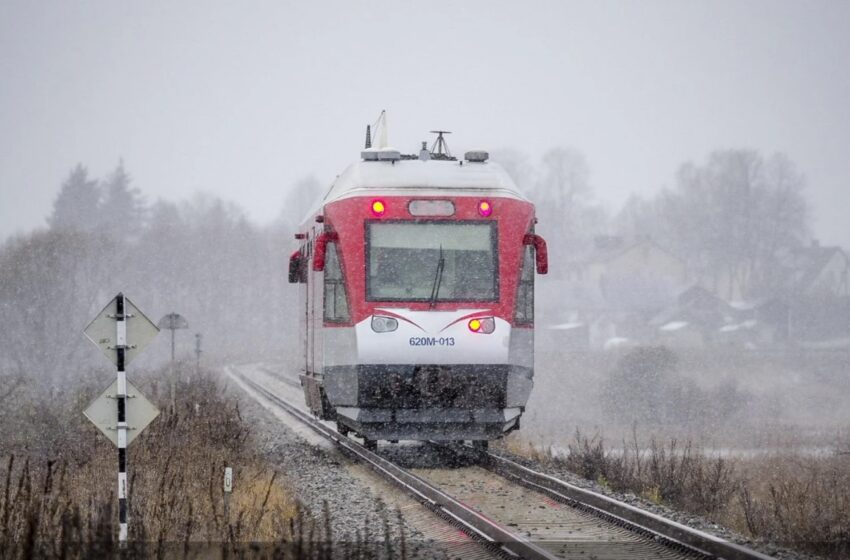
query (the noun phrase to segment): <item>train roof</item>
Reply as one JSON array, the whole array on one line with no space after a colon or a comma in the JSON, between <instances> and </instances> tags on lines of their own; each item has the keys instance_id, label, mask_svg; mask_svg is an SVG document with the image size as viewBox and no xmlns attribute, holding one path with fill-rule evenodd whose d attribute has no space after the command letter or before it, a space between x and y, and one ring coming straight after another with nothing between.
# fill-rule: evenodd
<instances>
[{"instance_id":1,"label":"train roof","mask_svg":"<svg viewBox=\"0 0 850 560\"><path fill-rule=\"evenodd\" d=\"M453 195L478 194L485 192L491 196L501 196L528 201L504 169L498 164L490 162L471 162L448 160L427 160L412 159L393 161L361 161L351 164L334 182L322 201L322 205L348 197L375 194L417 194L425 196L440 196L451 190Z\"/></svg>"}]
</instances>

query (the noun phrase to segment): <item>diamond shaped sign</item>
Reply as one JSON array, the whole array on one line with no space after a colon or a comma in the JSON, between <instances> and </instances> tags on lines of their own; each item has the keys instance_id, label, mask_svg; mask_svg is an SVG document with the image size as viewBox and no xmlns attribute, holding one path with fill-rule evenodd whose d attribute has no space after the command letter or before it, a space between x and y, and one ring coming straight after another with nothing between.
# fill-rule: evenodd
<instances>
[{"instance_id":1,"label":"diamond shaped sign","mask_svg":"<svg viewBox=\"0 0 850 560\"><path fill-rule=\"evenodd\" d=\"M159 332L159 328L142 313L128 298L124 295L124 306L126 326L126 336L125 365L129 364ZM116 338L116 296L95 318L86 328L84 333L93 343L101 349L108 359L117 365Z\"/></svg>"},{"instance_id":2,"label":"diamond shaped sign","mask_svg":"<svg viewBox=\"0 0 850 560\"><path fill-rule=\"evenodd\" d=\"M117 445L117 381L113 381L107 389L89 405L84 414L113 444ZM141 394L139 390L128 381L127 383L126 418L128 426L127 433L127 446L159 415L159 410Z\"/></svg>"}]
</instances>

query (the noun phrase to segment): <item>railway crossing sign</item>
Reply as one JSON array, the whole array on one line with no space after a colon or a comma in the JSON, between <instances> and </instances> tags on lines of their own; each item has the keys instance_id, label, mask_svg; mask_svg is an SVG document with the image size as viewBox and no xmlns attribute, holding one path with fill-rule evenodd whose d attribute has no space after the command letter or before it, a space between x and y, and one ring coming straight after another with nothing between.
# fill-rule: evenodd
<instances>
[{"instance_id":1,"label":"railway crossing sign","mask_svg":"<svg viewBox=\"0 0 850 560\"><path fill-rule=\"evenodd\" d=\"M129 364L159 332L159 328L138 309L128 298L124 297L124 314L126 326L126 337L124 353L124 365ZM84 330L85 335L116 365L118 358L116 334L116 296L91 322Z\"/></svg>"},{"instance_id":2,"label":"railway crossing sign","mask_svg":"<svg viewBox=\"0 0 850 560\"><path fill-rule=\"evenodd\" d=\"M118 416L116 404L117 394L117 379L98 397L94 400L83 413L114 445L118 446ZM159 415L159 410L131 383L126 381L128 404L126 410L127 436L127 446Z\"/></svg>"}]
</instances>

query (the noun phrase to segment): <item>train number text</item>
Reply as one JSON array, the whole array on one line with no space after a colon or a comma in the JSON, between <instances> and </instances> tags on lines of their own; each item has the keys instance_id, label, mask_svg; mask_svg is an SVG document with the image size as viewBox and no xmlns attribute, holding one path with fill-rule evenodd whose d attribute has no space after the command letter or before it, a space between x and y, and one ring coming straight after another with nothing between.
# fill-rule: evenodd
<instances>
[{"instance_id":1,"label":"train number text","mask_svg":"<svg viewBox=\"0 0 850 560\"><path fill-rule=\"evenodd\" d=\"M411 337L409 340L409 346L455 346L455 341L454 337Z\"/></svg>"}]
</instances>

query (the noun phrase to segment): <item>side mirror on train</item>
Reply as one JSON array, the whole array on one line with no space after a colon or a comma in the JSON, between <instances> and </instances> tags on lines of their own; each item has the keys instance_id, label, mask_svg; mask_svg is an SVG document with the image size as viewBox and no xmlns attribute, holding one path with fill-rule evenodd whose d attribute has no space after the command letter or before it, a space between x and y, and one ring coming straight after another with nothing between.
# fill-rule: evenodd
<instances>
[{"instance_id":1,"label":"side mirror on train","mask_svg":"<svg viewBox=\"0 0 850 560\"><path fill-rule=\"evenodd\" d=\"M301 280L300 270L302 265L302 256L300 250L297 250L290 256L289 260L288 279L289 283L299 283Z\"/></svg>"},{"instance_id":2,"label":"side mirror on train","mask_svg":"<svg viewBox=\"0 0 850 560\"><path fill-rule=\"evenodd\" d=\"M533 245L535 249L536 265L536 272L539 274L547 274L548 270L548 253L546 241L539 235L535 234L526 234L523 239L523 243L526 245Z\"/></svg>"},{"instance_id":3,"label":"side mirror on train","mask_svg":"<svg viewBox=\"0 0 850 560\"><path fill-rule=\"evenodd\" d=\"M324 270L325 264L325 259L328 243L338 241L338 234L335 232L324 232L317 237L315 242L313 258L313 270L319 272Z\"/></svg>"}]
</instances>

